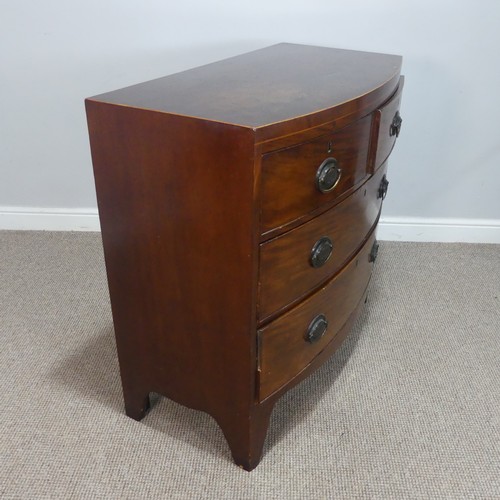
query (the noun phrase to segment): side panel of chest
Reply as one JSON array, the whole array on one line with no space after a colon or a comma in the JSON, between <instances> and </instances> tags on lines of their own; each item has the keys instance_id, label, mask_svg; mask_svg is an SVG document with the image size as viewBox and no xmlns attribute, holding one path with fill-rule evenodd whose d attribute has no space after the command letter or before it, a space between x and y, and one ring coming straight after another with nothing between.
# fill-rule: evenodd
<instances>
[{"instance_id":1,"label":"side panel of chest","mask_svg":"<svg viewBox=\"0 0 500 500\"><path fill-rule=\"evenodd\" d=\"M254 392L256 261L254 228L256 213L253 198L253 136L250 131L220 124L100 103L87 102L90 137L106 264L124 391L130 386L143 387L145 391L156 391L190 407L216 411L240 405L246 397L246 408Z\"/></svg>"}]
</instances>

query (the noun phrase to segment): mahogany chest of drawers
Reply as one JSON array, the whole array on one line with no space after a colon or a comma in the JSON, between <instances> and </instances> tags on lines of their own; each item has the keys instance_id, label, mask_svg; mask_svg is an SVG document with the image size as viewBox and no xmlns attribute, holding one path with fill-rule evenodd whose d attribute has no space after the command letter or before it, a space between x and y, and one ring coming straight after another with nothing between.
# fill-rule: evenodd
<instances>
[{"instance_id":1,"label":"mahogany chest of drawers","mask_svg":"<svg viewBox=\"0 0 500 500\"><path fill-rule=\"evenodd\" d=\"M85 100L86 105L101 227L126 412L132 418L141 419L148 408L151 390L189 407L208 412L220 424L237 464L250 471L259 463L273 405L278 397L321 365L341 345L364 301L377 251L375 231L387 187L386 162L402 126L399 108L403 84L400 56L287 44L281 44Z\"/></svg>"}]
</instances>

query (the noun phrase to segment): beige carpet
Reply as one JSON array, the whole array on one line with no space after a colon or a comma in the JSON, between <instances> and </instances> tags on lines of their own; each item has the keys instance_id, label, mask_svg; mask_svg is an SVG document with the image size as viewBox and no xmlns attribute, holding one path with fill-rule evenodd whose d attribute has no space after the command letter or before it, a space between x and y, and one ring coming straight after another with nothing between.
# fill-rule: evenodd
<instances>
[{"instance_id":1,"label":"beige carpet","mask_svg":"<svg viewBox=\"0 0 500 500\"><path fill-rule=\"evenodd\" d=\"M234 466L221 432L211 418L156 396L153 411L139 424L124 415L100 239L99 234L16 232L0 232L0 386L1 408L0 460L0 498L5 498L228 499L433 498L500 498L500 246L488 245L382 243L367 307L341 350L317 373L282 398L274 410L263 461L251 474Z\"/></svg>"}]
</instances>

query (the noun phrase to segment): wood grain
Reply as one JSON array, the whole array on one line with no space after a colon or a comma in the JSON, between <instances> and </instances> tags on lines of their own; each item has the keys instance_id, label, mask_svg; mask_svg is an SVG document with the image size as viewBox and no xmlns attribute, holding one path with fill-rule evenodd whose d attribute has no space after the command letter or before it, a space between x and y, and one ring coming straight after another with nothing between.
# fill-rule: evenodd
<instances>
[{"instance_id":1,"label":"wood grain","mask_svg":"<svg viewBox=\"0 0 500 500\"><path fill-rule=\"evenodd\" d=\"M351 313L347 320L330 342L326 345L324 349L311 360L311 362L304 366L302 370L286 383L267 397L262 400L260 404L268 402L275 402L286 392L303 381L316 370L321 367L323 363L327 362L332 355L340 348L343 342L349 334L352 327L362 310L365 304L369 299L369 294L370 284L368 286L355 308Z\"/></svg>"},{"instance_id":2,"label":"wood grain","mask_svg":"<svg viewBox=\"0 0 500 500\"><path fill-rule=\"evenodd\" d=\"M369 261L369 255L375 240L375 235L373 232L362 248L341 272L316 293L259 331L260 380L259 399L263 400L286 384L304 369L332 340L348 319L366 290L371 274L373 263ZM306 343L305 336L312 320L319 314L324 314L329 322L326 334L315 343Z\"/></svg>"},{"instance_id":3,"label":"wood grain","mask_svg":"<svg viewBox=\"0 0 500 500\"><path fill-rule=\"evenodd\" d=\"M367 235L378 219L382 201L378 192L382 177L386 174L387 168L384 166L354 193L338 205L312 220L281 236L260 245L260 263L258 309L261 323L282 312L284 308L302 299L310 290L319 285L339 270L354 253L359 249ZM320 237L330 237L333 243L333 254L322 267L316 268L312 267L310 261L311 250Z\"/></svg>"},{"instance_id":4,"label":"wood grain","mask_svg":"<svg viewBox=\"0 0 500 500\"><path fill-rule=\"evenodd\" d=\"M221 427L236 463L249 471L260 461L273 406L279 396L326 360L346 336L359 309L372 266L366 260L373 234L357 255L348 260L366 239L380 208L371 191L383 171L377 171L367 190L353 192L372 175L374 164L391 150L378 131L385 128L393 101L384 106L398 86L401 58L397 56L287 44L278 45L85 100L102 234L126 413L139 421L149 408L149 392L158 392L183 405L210 413ZM314 238L330 230L335 240L336 259L313 277L302 261ZM318 165L329 155L337 158L343 171L339 186L329 195L318 192L314 183ZM304 346L304 329L318 310L327 313L330 322L326 336L317 343ZM258 327L258 298L259 272L261 279L261 313L268 314ZM285 278L291 278L288 292Z\"/></svg>"},{"instance_id":5,"label":"wood grain","mask_svg":"<svg viewBox=\"0 0 500 500\"><path fill-rule=\"evenodd\" d=\"M265 155L262 159L261 188L261 232L265 234L277 227L283 228L289 223L321 206L325 207L338 201L343 194L365 179L367 175L367 165L372 119L371 115L333 133L326 135L312 141ZM331 192L321 193L316 186L316 172L323 161L330 156L336 159L342 172L339 183Z\"/></svg>"},{"instance_id":6,"label":"wood grain","mask_svg":"<svg viewBox=\"0 0 500 500\"><path fill-rule=\"evenodd\" d=\"M239 463L249 467L258 461L262 443L247 440L250 434L260 435L256 428L267 427L269 409L255 408L256 332L255 320L257 269L256 207L253 200L253 160L254 136L249 130L159 113L99 103L87 100L87 109L106 265L127 415L141 419L148 405L147 396L152 390L186 406L208 412L220 423Z\"/></svg>"},{"instance_id":7,"label":"wood grain","mask_svg":"<svg viewBox=\"0 0 500 500\"><path fill-rule=\"evenodd\" d=\"M282 124L289 134L291 127L300 130L314 125L316 115L326 122L346 114L359 113L358 117L373 111L376 105L386 99L394 90L401 66L401 56L283 43L161 78L97 96L93 100L187 116L263 130L263 135L257 142L269 135L265 129L269 127L273 138L283 134L274 125Z\"/></svg>"}]
</instances>

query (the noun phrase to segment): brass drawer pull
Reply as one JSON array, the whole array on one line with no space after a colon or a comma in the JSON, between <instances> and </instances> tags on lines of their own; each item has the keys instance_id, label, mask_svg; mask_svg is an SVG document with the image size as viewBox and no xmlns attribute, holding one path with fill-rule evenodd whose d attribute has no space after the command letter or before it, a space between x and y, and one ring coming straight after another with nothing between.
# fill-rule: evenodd
<instances>
[{"instance_id":1,"label":"brass drawer pull","mask_svg":"<svg viewBox=\"0 0 500 500\"><path fill-rule=\"evenodd\" d=\"M310 263L313 268L318 268L324 265L328 261L332 254L333 246L332 240L327 237L322 237L315 243L311 251L310 259Z\"/></svg>"},{"instance_id":2,"label":"brass drawer pull","mask_svg":"<svg viewBox=\"0 0 500 500\"><path fill-rule=\"evenodd\" d=\"M319 340L327 332L328 322L325 315L321 314L316 316L310 324L306 335L305 340L310 343L313 343Z\"/></svg>"},{"instance_id":3,"label":"brass drawer pull","mask_svg":"<svg viewBox=\"0 0 500 500\"><path fill-rule=\"evenodd\" d=\"M327 158L319 167L316 174L316 184L317 188L321 193L325 193L329 192L335 188L339 181L341 176L341 170L338 165L338 161L334 158Z\"/></svg>"}]
</instances>

